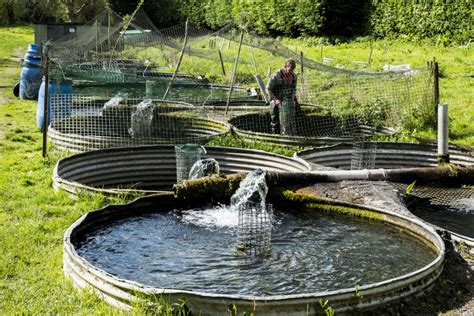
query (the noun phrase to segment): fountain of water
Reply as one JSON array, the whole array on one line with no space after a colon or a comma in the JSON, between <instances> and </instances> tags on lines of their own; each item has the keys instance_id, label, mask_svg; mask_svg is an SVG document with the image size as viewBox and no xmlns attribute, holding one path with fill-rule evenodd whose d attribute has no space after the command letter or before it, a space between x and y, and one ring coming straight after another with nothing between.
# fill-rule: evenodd
<instances>
[{"instance_id":1,"label":"fountain of water","mask_svg":"<svg viewBox=\"0 0 474 316\"><path fill-rule=\"evenodd\" d=\"M265 171L258 169L249 173L241 183L239 188L231 198L231 208L238 213L238 226L236 254L257 256L262 255L268 255L271 249L272 213L273 215L272 205L266 203L266 198L268 189L265 178Z\"/></svg>"},{"instance_id":2,"label":"fountain of water","mask_svg":"<svg viewBox=\"0 0 474 316\"><path fill-rule=\"evenodd\" d=\"M131 118L131 126L128 131L132 138L142 138L151 137L151 131L153 119L153 111L154 107L151 100L144 100L137 105L135 112L132 113Z\"/></svg>"},{"instance_id":3,"label":"fountain of water","mask_svg":"<svg viewBox=\"0 0 474 316\"><path fill-rule=\"evenodd\" d=\"M214 174L219 174L220 170L218 162L213 158L208 158L204 159L201 159L196 162L191 168L190 172L189 173L189 179L194 179L201 178L206 176L210 176Z\"/></svg>"}]
</instances>

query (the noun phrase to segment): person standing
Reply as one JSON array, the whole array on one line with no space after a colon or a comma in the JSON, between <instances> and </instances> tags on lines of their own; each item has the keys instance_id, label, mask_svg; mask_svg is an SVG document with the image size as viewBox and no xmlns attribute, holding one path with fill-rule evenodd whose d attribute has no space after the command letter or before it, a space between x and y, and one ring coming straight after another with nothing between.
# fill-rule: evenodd
<instances>
[{"instance_id":1,"label":"person standing","mask_svg":"<svg viewBox=\"0 0 474 316\"><path fill-rule=\"evenodd\" d=\"M278 134L279 133L286 135L294 135L296 130L295 121L295 115L297 104L296 93L297 81L297 77L294 71L296 67L296 62L291 58L286 60L283 68L276 71L270 78L267 84L266 89L270 100L271 124L272 133Z\"/></svg>"}]
</instances>

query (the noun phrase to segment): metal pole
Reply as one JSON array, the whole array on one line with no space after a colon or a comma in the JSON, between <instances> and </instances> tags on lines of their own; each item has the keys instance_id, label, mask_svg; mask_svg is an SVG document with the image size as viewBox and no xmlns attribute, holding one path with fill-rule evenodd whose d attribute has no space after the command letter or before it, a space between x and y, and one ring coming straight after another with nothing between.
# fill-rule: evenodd
<instances>
[{"instance_id":1,"label":"metal pole","mask_svg":"<svg viewBox=\"0 0 474 316\"><path fill-rule=\"evenodd\" d=\"M163 99L166 99L168 95L174 80L175 80L176 77L183 57L187 42L188 38L188 20L187 18L185 25L185 34L183 46L181 51L179 59L175 70L173 74L170 82L163 96Z\"/></svg>"},{"instance_id":2,"label":"metal pole","mask_svg":"<svg viewBox=\"0 0 474 316\"><path fill-rule=\"evenodd\" d=\"M449 155L448 124L448 104L439 104L437 108L438 116L438 134L437 132L438 139L438 149L437 156L438 164L449 163Z\"/></svg>"},{"instance_id":3,"label":"metal pole","mask_svg":"<svg viewBox=\"0 0 474 316\"><path fill-rule=\"evenodd\" d=\"M49 97L49 55L48 57L49 49L49 44L48 42L44 44L43 54L43 58L45 63L44 72L44 79L45 77L44 84L45 84L44 88L43 111L44 116L43 119L43 125L42 154L43 158L47 156L47 141L48 119Z\"/></svg>"},{"instance_id":4,"label":"metal pole","mask_svg":"<svg viewBox=\"0 0 474 316\"><path fill-rule=\"evenodd\" d=\"M227 114L233 89L233 87L235 80L237 68L238 63L241 49L242 44L243 40L244 32L242 29L240 36L239 44L236 58L232 75L231 79L231 83L227 100L225 114Z\"/></svg>"}]
</instances>

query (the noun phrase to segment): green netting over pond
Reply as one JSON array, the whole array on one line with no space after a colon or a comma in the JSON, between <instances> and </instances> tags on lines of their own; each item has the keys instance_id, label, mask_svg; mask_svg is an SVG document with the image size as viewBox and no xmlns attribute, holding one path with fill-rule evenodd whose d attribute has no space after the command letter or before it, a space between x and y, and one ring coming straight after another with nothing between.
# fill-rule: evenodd
<instances>
[{"instance_id":1,"label":"green netting over pond","mask_svg":"<svg viewBox=\"0 0 474 316\"><path fill-rule=\"evenodd\" d=\"M357 135L362 125L376 130L388 126L393 132L405 127L410 130L435 122L432 69L428 67L417 69L404 68L397 71L353 70L336 67L314 61L287 47L278 40L257 36L250 29L243 30L233 25L214 31L187 22L165 29L159 29L151 23L144 11L140 10L131 20L124 20L112 11L105 11L80 29L75 35L60 39L51 46L50 56L53 63L51 77L58 81L68 78L74 80L74 93L102 98L111 98L118 95L130 98L175 100L200 105L231 101L269 100L265 85L271 86L269 78L276 78L284 84L285 80L277 70L283 68L286 59L291 58L296 62L295 74L290 75L296 88L289 92L280 87L282 96L288 94L284 112L271 115L273 110L267 107L261 117L267 120L247 131L267 132L267 123L273 120L276 127L270 133L308 137L320 132L328 137L337 137L341 135ZM309 116L299 117L298 103L312 105L325 111L322 115L316 118ZM254 125L255 117L247 116L248 122L238 122L244 126ZM220 121L226 121L235 115L229 115L227 107L224 115ZM337 127L332 129L326 126L334 126L331 121L337 121ZM328 119L321 125L321 117ZM201 111L202 115L208 116L207 111Z\"/></svg>"}]
</instances>

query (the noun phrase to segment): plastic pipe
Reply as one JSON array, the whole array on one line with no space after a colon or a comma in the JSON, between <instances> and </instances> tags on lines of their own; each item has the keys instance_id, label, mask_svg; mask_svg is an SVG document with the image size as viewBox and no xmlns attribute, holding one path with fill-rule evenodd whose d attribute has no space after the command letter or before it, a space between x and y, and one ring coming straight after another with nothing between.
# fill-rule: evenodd
<instances>
[{"instance_id":1,"label":"plastic pipe","mask_svg":"<svg viewBox=\"0 0 474 316\"><path fill-rule=\"evenodd\" d=\"M438 140L438 151L437 158L439 164L445 163L449 163L448 137L448 104L439 104L437 109L438 117L438 132L437 136Z\"/></svg>"}]
</instances>

